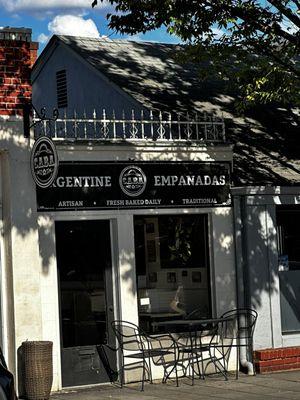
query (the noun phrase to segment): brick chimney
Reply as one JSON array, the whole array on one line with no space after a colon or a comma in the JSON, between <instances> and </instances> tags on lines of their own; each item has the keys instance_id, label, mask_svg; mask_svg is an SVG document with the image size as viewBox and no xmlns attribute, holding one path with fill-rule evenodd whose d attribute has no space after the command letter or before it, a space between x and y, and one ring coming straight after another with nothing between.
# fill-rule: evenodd
<instances>
[{"instance_id":1,"label":"brick chimney","mask_svg":"<svg viewBox=\"0 0 300 400\"><path fill-rule=\"evenodd\" d=\"M0 115L23 115L23 106L31 102L31 96L32 92L31 83L31 69L37 57L38 43L31 41L31 37L32 29L5 27L0 29Z\"/></svg>"}]
</instances>

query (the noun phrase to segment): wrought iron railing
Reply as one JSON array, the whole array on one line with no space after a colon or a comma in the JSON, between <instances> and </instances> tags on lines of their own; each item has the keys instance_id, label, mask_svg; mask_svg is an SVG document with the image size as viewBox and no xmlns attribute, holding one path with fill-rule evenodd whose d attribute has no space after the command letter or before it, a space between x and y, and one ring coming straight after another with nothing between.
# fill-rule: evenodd
<instances>
[{"instance_id":1,"label":"wrought iron railing","mask_svg":"<svg viewBox=\"0 0 300 400\"><path fill-rule=\"evenodd\" d=\"M42 109L40 114L34 111L33 118L33 125L35 138L44 135L49 136L56 140L75 141L145 141L149 140L170 142L171 141L225 143L225 127L223 118L213 115L193 113L179 114L174 115L170 113L147 111L141 111L138 116L133 109L129 118L124 111L119 116L113 111L109 117L104 109L99 117L95 109L91 117L87 116L85 112L80 116L75 112L71 117L65 114L61 117L55 109L52 117L47 117L44 109Z\"/></svg>"}]
</instances>

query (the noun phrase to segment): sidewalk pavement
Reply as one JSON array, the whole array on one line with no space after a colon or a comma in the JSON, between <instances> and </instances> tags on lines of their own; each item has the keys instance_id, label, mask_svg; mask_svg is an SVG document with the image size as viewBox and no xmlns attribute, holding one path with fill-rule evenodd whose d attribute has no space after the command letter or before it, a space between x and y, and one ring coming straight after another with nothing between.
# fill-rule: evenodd
<instances>
[{"instance_id":1,"label":"sidewalk pavement","mask_svg":"<svg viewBox=\"0 0 300 400\"><path fill-rule=\"evenodd\" d=\"M204 380L195 380L194 386L191 386L191 381L187 379L180 379L178 389L173 381L168 381L166 385L159 382L152 384L146 383L144 392L140 392L140 384L128 384L121 389L116 385L98 385L92 387L65 389L63 391L52 394L50 400L158 400L202 400L206 399L247 400L300 400L300 370L294 371L276 373L263 375L249 376L241 374L238 380L231 376L227 382L222 377L208 377Z\"/></svg>"}]
</instances>

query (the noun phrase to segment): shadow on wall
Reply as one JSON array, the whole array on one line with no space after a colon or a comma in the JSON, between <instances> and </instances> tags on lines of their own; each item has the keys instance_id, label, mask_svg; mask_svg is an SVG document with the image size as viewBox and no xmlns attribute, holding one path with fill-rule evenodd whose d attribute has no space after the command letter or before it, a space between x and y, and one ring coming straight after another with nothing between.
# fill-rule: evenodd
<instances>
[{"instance_id":1,"label":"shadow on wall","mask_svg":"<svg viewBox=\"0 0 300 400\"><path fill-rule=\"evenodd\" d=\"M37 215L35 207L35 196L28 196L29 191L34 193L33 182L30 175L29 162L29 152L28 141L23 139L20 130L21 124L11 125L3 121L0 126L2 137L1 146L9 151L10 159L5 162L6 179L4 183L4 213L7 217L3 226L4 233L13 228L19 236L24 238L34 233L37 228ZM268 231L266 231L264 210L252 208L252 213L248 215L246 223L249 231L256 232L254 241L248 255L248 263L258 266L251 269L251 281L254 288L252 301L257 307L261 306L261 292L271 293L275 290L276 268L273 268L271 274L267 276L266 253L268 248L277 259L276 234L274 228L277 222L272 220ZM51 259L56 255L52 252L55 247L55 236L53 232L52 221L49 217L41 216L39 232L41 241L50 244L39 249L42 262L42 274L47 274ZM234 253L233 239L228 229L228 211L219 208L216 212L221 229L213 232L214 240L217 245L216 254L220 253L220 258ZM120 254L120 263L127 266L124 270L122 279L128 282L128 289L136 295L136 283L131 281L134 256L123 249ZM235 278L233 271L227 271L225 275L216 276L216 280L225 286ZM9 195L14 205L18 204L18 215L12 219L8 218L11 205ZM153 161L173 159L175 153L158 154ZM132 145L128 144L132 149L133 158L138 161L142 155L134 149ZM178 158L187 159L187 155L183 148L182 153L177 147L176 152ZM17 181L12 181L17 170L19 177ZM265 266L265 274L262 275L261 266ZM284 149L292 154L294 150L290 148ZM25 180L21 177L20 170L24 173ZM280 152L284 150L283 146L279 146ZM249 136L249 146L252 147L251 140ZM234 165L235 175L239 174L237 172ZM24 255L27 260L31 257ZM224 220L223 224L219 221Z\"/></svg>"},{"instance_id":2,"label":"shadow on wall","mask_svg":"<svg viewBox=\"0 0 300 400\"><path fill-rule=\"evenodd\" d=\"M13 244L7 242L7 240L11 241L13 233L18 239L20 247L23 240L24 244L30 237L34 238L34 236L37 232L37 215L35 189L35 185L31 175L30 164L30 140L23 137L23 124L21 119L15 121L0 120L0 148L2 149L1 162L2 176L3 212L3 236L6 240L8 254L11 248L14 252ZM19 249L22 254L23 265L30 262L32 248L25 245ZM43 272L48 273L48 268L50 259L53 254L47 252L41 255L43 262ZM40 231L42 235L49 237L50 233L47 226L42 226ZM19 253L15 255L19 258Z\"/></svg>"},{"instance_id":3,"label":"shadow on wall","mask_svg":"<svg viewBox=\"0 0 300 400\"><path fill-rule=\"evenodd\" d=\"M244 221L244 230L239 229L238 219L235 226L236 243L228 226L229 214L233 211L220 208L216 210L215 224L219 229L213 228L214 248L215 258L219 260L223 260L224 264L218 266L215 273L215 283L224 294L220 297L220 301L219 308L224 312L236 306L226 301L226 293L230 300L230 294L227 289L232 286L236 287L236 270L231 268L226 269L225 259L229 257L232 263L231 267L237 262L240 268L239 279L245 278L248 283L249 287L244 288L238 287L237 291L244 296L238 300L246 306L253 307L258 310L264 307L265 296L268 297L277 292L278 268L268 263L278 259L276 230L276 223L268 213L265 206L257 207L252 206L249 210ZM241 240L245 249L243 250L235 245ZM268 225L266 225L266 219L268 219ZM244 251L244 255L239 252ZM235 251L237 252L235 259Z\"/></svg>"},{"instance_id":4,"label":"shadow on wall","mask_svg":"<svg viewBox=\"0 0 300 400\"><path fill-rule=\"evenodd\" d=\"M29 162L29 151L28 142L22 139L19 132L20 124L15 128L7 128L8 123L2 123L1 131L7 131L7 136L3 136L1 147L9 150L9 159L5 162L4 171L6 178L3 189L4 197L3 207L5 219L3 234L7 233L10 229L25 240L36 232L37 226L37 213L35 207L35 198L30 192L34 193L33 182L30 175ZM245 223L248 231L252 235L249 241L247 264L252 269L248 272L252 290L250 303L258 309L262 307L265 294L270 295L277 291L278 268L269 268L268 259L278 260L275 225L274 215L266 215L266 210L264 206L260 207L252 206L251 213L247 214ZM232 228L229 224L231 210L219 207L215 212L215 216L217 223L213 228L214 250L214 256L220 260L230 259L232 263L227 270L219 267L215 276L216 285L226 293L227 288L235 286L234 255L234 241L231 233ZM42 262L42 273L46 275L54 257L55 239L53 228L53 222L50 217L43 216L39 217L39 233L41 242L50 244L39 248ZM134 254L125 249L121 249L119 256L119 265L123 266L121 280L126 282L127 290L136 296L136 284L133 280ZM232 294L221 297L217 309L221 312L233 307ZM174 154L165 153L161 155L157 154L155 161L173 159ZM134 160L140 160L141 154L130 144ZM299 313L296 301L290 301L290 305L299 320ZM181 153L177 148L176 154L179 159L187 159L187 155L183 148ZM12 207L18 210L14 218L9 218L9 211ZM30 260L30 255L23 254L26 260ZM10 195L13 204L10 204ZM274 257L269 257L271 252ZM23 177L19 172L23 171Z\"/></svg>"},{"instance_id":5,"label":"shadow on wall","mask_svg":"<svg viewBox=\"0 0 300 400\"><path fill-rule=\"evenodd\" d=\"M103 70L108 78L135 99L148 108L182 113L193 110L223 115L225 119L227 140L234 144L234 158L233 179L234 185L289 185L299 182L300 172L299 152L300 148L299 135L299 118L292 108L268 107L258 107L248 112L243 118L237 114L234 108L235 94L227 88L224 82L200 81L195 68L190 65L179 65L174 62L173 55L174 46L132 43L130 52L124 46L116 46L112 55L104 49L101 53L101 59L87 46L81 48L80 54L98 69ZM250 250L248 257L256 261L257 269L261 265L265 265L265 250L267 246L271 252L275 252L276 234L272 231L268 236L264 229L264 223L261 219L261 211L256 209L247 220L247 226L257 232L254 248ZM17 199L20 205L19 214L24 218L17 218L12 221L17 232L24 237L36 229L36 212L26 195L26 187L20 183L21 189ZM55 238L51 229L51 220L44 219L41 223L40 232L40 239L49 243L49 247L40 249L43 269L43 273L47 274L55 246ZM273 291L275 277L271 275L262 277L260 271L254 269L251 273L255 288L254 296L256 305L261 305L260 294L264 291ZM229 255L233 250L233 243L227 231L214 232L220 254ZM28 151L24 142L10 139L12 132L10 132L4 146L10 148L13 153L26 160ZM128 268L133 268L132 256L124 249L121 256ZM173 158L174 154L164 153L157 156L157 160ZM177 157L186 159L185 149L177 152ZM226 277L216 277L224 282L234 279L230 274ZM133 150L132 154L134 159L139 160L141 155ZM129 288L134 292L135 284L129 281ZM125 279L130 280L130 270L125 272ZM68 38L71 46L76 46L76 41ZM150 60L148 64L143 62L144 59Z\"/></svg>"}]
</instances>

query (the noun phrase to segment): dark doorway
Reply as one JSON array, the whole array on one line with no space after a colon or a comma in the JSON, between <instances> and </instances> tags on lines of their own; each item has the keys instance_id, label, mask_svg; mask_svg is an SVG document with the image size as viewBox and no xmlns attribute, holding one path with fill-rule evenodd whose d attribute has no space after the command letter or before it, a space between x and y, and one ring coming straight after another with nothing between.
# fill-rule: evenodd
<instances>
[{"instance_id":1,"label":"dark doorway","mask_svg":"<svg viewBox=\"0 0 300 400\"><path fill-rule=\"evenodd\" d=\"M108 382L109 379L97 353L96 344L107 343L114 345L112 335L110 331L110 323L114 318L111 247L110 221L64 221L56 223L56 247L59 283L61 328L62 368L62 382L64 387ZM116 362L115 355L111 354L110 364L114 369Z\"/></svg>"}]
</instances>

